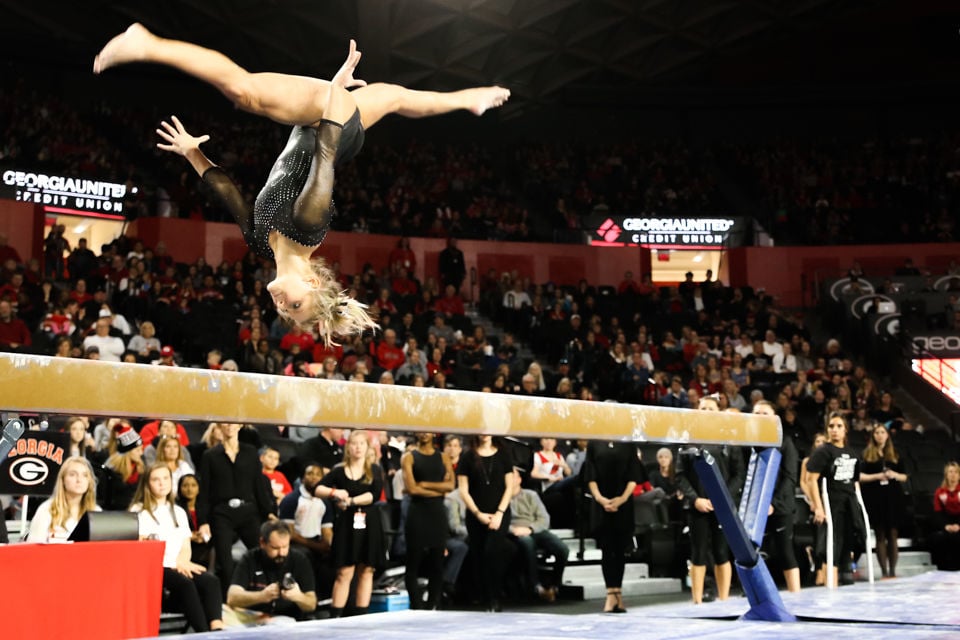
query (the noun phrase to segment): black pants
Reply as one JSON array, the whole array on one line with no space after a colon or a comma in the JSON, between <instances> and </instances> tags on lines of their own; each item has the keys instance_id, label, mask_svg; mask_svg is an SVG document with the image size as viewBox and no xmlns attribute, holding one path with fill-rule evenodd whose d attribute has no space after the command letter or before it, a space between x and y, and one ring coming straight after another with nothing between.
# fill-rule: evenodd
<instances>
[{"instance_id":1,"label":"black pants","mask_svg":"<svg viewBox=\"0 0 960 640\"><path fill-rule=\"evenodd\" d=\"M510 547L506 537L510 514L509 509L503 516L503 524L499 530L491 530L470 514L466 518L466 524L468 531L468 542L475 571L474 575L480 577L482 588L482 597L486 603L499 599L506 567Z\"/></svg>"},{"instance_id":2,"label":"black pants","mask_svg":"<svg viewBox=\"0 0 960 640\"><path fill-rule=\"evenodd\" d=\"M225 504L218 505L213 508L210 519L211 534L216 556L217 574L224 589L232 582L234 566L232 551L234 541L237 535L248 549L258 546L259 536L260 518L254 505L250 503L246 503L237 508L232 508Z\"/></svg>"},{"instance_id":3,"label":"black pants","mask_svg":"<svg viewBox=\"0 0 960 640\"><path fill-rule=\"evenodd\" d=\"M933 557L933 561L939 570L944 571L955 571L960 570L960 533L952 533L942 529L931 534L930 539L930 544Z\"/></svg>"},{"instance_id":4,"label":"black pants","mask_svg":"<svg viewBox=\"0 0 960 640\"><path fill-rule=\"evenodd\" d=\"M445 546L429 548L414 546L408 546L406 556L405 583L409 598L411 609L420 609L425 607L429 609L437 608L442 593ZM425 563L425 574L428 579L428 600L424 606L422 592L418 583L421 568Z\"/></svg>"},{"instance_id":5,"label":"black pants","mask_svg":"<svg viewBox=\"0 0 960 640\"><path fill-rule=\"evenodd\" d=\"M605 527L598 532L597 542L602 552L601 567L606 588L621 588L625 569L626 558L625 557L630 537L626 535L616 527Z\"/></svg>"},{"instance_id":6,"label":"black pants","mask_svg":"<svg viewBox=\"0 0 960 640\"><path fill-rule=\"evenodd\" d=\"M196 632L209 631L209 622L222 619L222 600L220 582L215 576L208 572L196 575L191 579L180 574L174 569L164 567L163 588L170 593L165 605L164 610L182 613L186 618L191 628Z\"/></svg>"},{"instance_id":7,"label":"black pants","mask_svg":"<svg viewBox=\"0 0 960 640\"><path fill-rule=\"evenodd\" d=\"M724 564L730 560L730 552L724 534L714 513L702 513L694 509L691 514L690 530L691 550L691 564L698 566L709 566L711 555L715 565Z\"/></svg>"},{"instance_id":8,"label":"black pants","mask_svg":"<svg viewBox=\"0 0 960 640\"><path fill-rule=\"evenodd\" d=\"M768 548L770 558L776 562L783 571L799 568L794 547L794 538L793 534L794 524L794 513L780 514L776 513L768 517L765 533L764 543Z\"/></svg>"},{"instance_id":9,"label":"black pants","mask_svg":"<svg viewBox=\"0 0 960 640\"><path fill-rule=\"evenodd\" d=\"M323 600L331 597L332 591L332 587L335 581L336 571L332 566L331 557L329 550L325 553L297 544L292 544L291 546L305 555L310 559L315 578L315 590L318 600Z\"/></svg>"},{"instance_id":10,"label":"black pants","mask_svg":"<svg viewBox=\"0 0 960 640\"><path fill-rule=\"evenodd\" d=\"M833 523L833 547L834 551L833 564L842 571L846 570L850 567L852 555L855 551L855 536L854 509L860 509L854 497L843 494L836 496L830 495L831 516Z\"/></svg>"}]
</instances>

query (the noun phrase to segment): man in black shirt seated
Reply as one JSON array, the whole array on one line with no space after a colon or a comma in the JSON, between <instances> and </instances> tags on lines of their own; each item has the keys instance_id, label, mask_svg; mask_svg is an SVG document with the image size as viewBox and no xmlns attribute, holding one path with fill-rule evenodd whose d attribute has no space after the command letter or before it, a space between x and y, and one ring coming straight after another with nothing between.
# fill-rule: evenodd
<instances>
[{"instance_id":1,"label":"man in black shirt seated","mask_svg":"<svg viewBox=\"0 0 960 640\"><path fill-rule=\"evenodd\" d=\"M253 620L258 623L281 615L300 621L314 611L317 604L313 572L309 559L299 551L290 549L291 535L289 527L285 522L272 520L264 523L260 530L259 548L248 550L236 567L227 595L227 604L231 607L260 613Z\"/></svg>"}]
</instances>

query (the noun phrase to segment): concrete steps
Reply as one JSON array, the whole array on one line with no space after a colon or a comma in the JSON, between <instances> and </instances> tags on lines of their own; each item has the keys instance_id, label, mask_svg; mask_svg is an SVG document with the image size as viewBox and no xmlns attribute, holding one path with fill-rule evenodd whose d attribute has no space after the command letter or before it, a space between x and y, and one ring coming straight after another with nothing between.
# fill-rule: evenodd
<instances>
[{"instance_id":1,"label":"concrete steps","mask_svg":"<svg viewBox=\"0 0 960 640\"><path fill-rule=\"evenodd\" d=\"M932 563L931 558L929 553L925 551L901 551L897 562L896 573L898 577L907 577L917 575L936 570L936 567ZM873 563L875 580L880 580L882 573L875 553L874 551ZM866 568L865 566L858 570L860 582L868 579ZM863 556L860 561L865 563L866 560Z\"/></svg>"},{"instance_id":2,"label":"concrete steps","mask_svg":"<svg viewBox=\"0 0 960 640\"><path fill-rule=\"evenodd\" d=\"M603 599L607 596L600 563L603 554L596 546L596 541L591 538L584 539L584 558L579 558L579 541L571 529L557 529L552 532L566 543L570 550L569 563L564 572L564 579L561 592L564 599L586 600ZM622 590L624 596L638 596L680 592L682 587L680 579L668 578L650 578L648 565L644 563L628 563L625 568Z\"/></svg>"},{"instance_id":3,"label":"concrete steps","mask_svg":"<svg viewBox=\"0 0 960 640\"><path fill-rule=\"evenodd\" d=\"M471 305L465 310L465 316L470 319L473 324L482 326L488 336L493 336L500 340L503 338L504 330L493 323L488 317L480 315ZM517 343L518 350L517 357L524 362L529 362L535 360L535 355L526 344L521 343Z\"/></svg>"},{"instance_id":4,"label":"concrete steps","mask_svg":"<svg viewBox=\"0 0 960 640\"><path fill-rule=\"evenodd\" d=\"M567 568L564 573L563 597L587 600L602 599L606 597L606 590L600 564L582 565ZM621 590L624 596L640 596L682 592L681 580L674 578L649 578L647 565L642 563L627 563Z\"/></svg>"},{"instance_id":5,"label":"concrete steps","mask_svg":"<svg viewBox=\"0 0 960 640\"><path fill-rule=\"evenodd\" d=\"M572 529L552 529L551 531L561 539L570 548L570 554L568 558L568 566L584 563L600 562L602 555L597 546L594 538L584 538L584 558L579 558L580 546L580 542Z\"/></svg>"}]
</instances>

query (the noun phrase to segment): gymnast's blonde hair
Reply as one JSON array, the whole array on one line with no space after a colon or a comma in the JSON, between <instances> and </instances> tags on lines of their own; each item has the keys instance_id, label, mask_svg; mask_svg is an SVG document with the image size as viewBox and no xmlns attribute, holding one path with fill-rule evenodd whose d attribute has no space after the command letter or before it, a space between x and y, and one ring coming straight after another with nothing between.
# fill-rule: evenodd
<instances>
[{"instance_id":1,"label":"gymnast's blonde hair","mask_svg":"<svg viewBox=\"0 0 960 640\"><path fill-rule=\"evenodd\" d=\"M357 335L368 329L375 331L380 328L366 305L349 296L346 291L341 289L335 275L322 258L315 258L310 261L311 268L321 284L312 290L310 297L311 312L308 320L299 325L306 331L311 331L316 327L322 340L326 346L340 346L333 337ZM289 322L294 323L291 317L284 311L277 310L279 314Z\"/></svg>"}]
</instances>

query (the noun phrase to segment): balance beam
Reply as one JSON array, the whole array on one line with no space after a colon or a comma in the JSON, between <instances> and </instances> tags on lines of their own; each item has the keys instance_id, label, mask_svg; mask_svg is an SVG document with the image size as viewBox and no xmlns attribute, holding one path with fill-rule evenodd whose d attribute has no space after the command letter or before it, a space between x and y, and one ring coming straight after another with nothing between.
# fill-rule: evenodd
<instances>
[{"instance_id":1,"label":"balance beam","mask_svg":"<svg viewBox=\"0 0 960 640\"><path fill-rule=\"evenodd\" d=\"M578 438L645 442L723 444L750 446L780 446L781 426L777 417L724 413L714 413L626 404L525 397L510 395L292 377L13 354L0 354L0 410L7 412L161 419L318 427L366 428L414 432L432 432L530 437Z\"/></svg>"}]
</instances>

